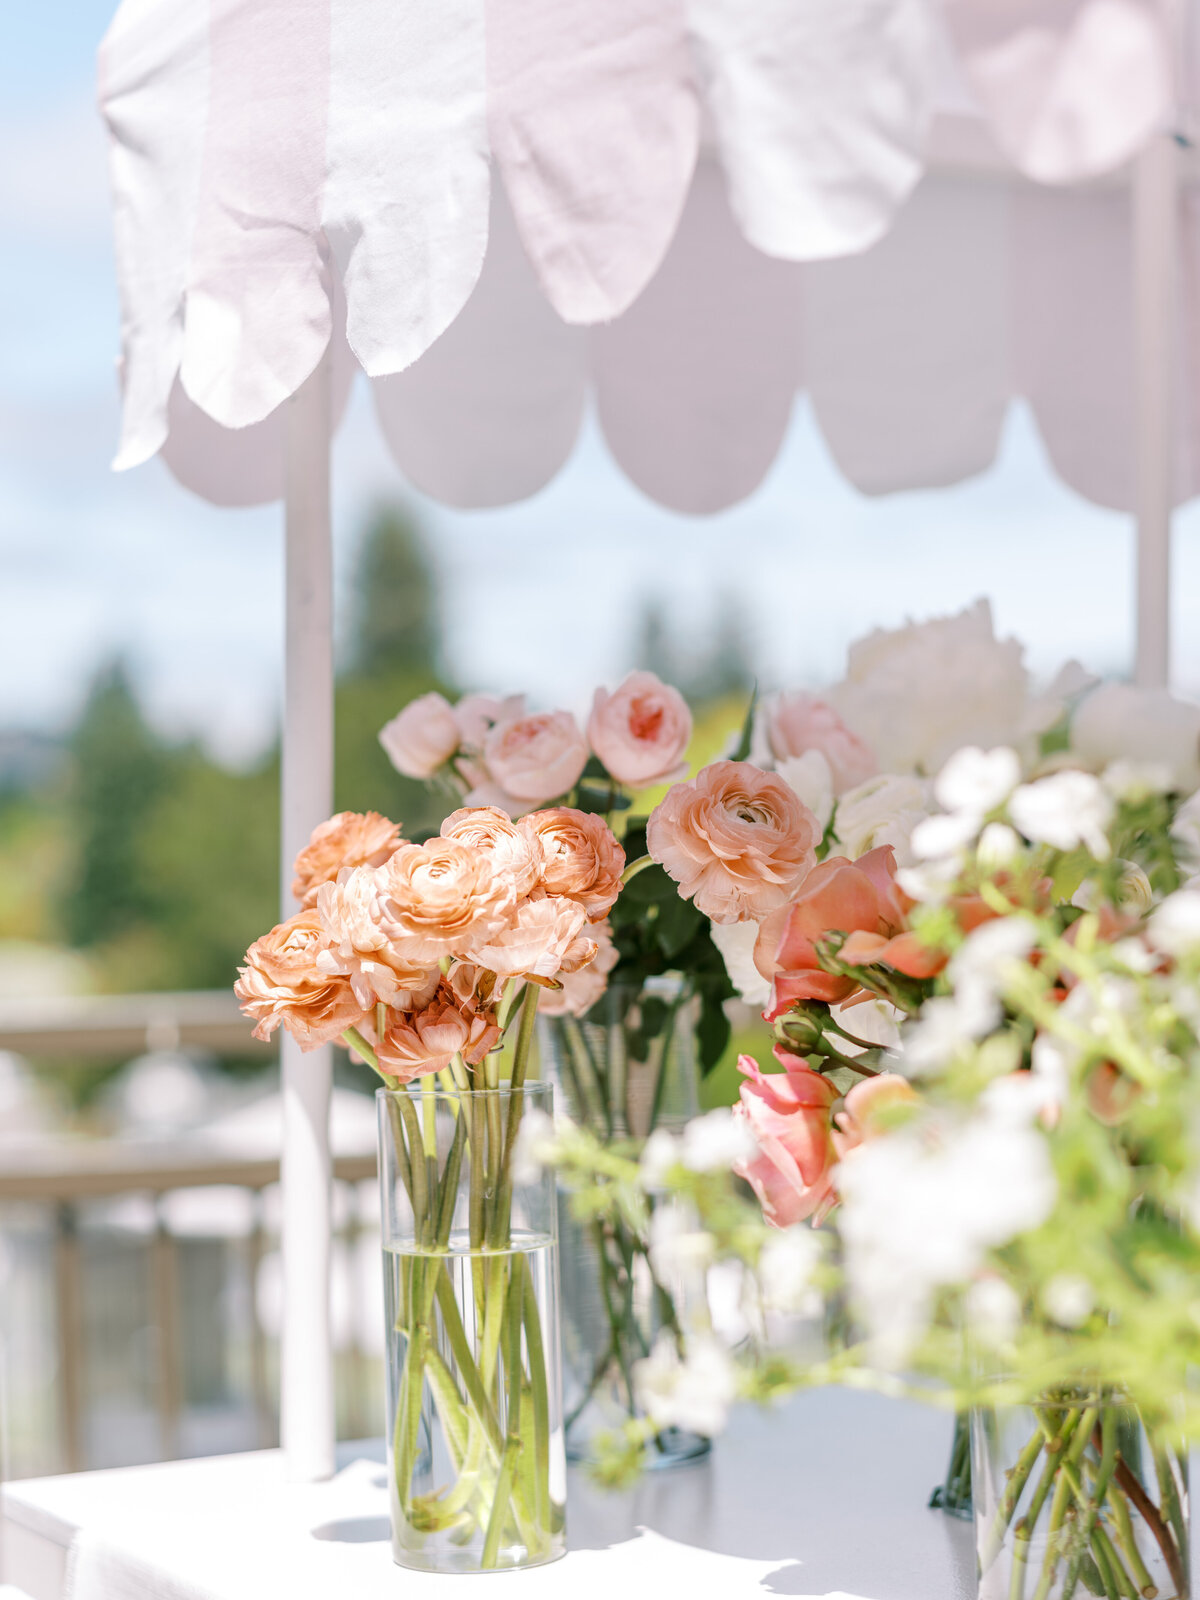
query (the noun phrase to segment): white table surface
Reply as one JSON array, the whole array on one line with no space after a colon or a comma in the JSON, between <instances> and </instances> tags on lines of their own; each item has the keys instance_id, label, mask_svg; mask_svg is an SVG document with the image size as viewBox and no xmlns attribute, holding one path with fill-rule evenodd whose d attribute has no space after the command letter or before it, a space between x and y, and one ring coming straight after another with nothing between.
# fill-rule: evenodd
<instances>
[{"instance_id":1,"label":"white table surface","mask_svg":"<svg viewBox=\"0 0 1200 1600\"><path fill-rule=\"evenodd\" d=\"M631 1493L605 1494L572 1471L568 1515L569 1554L550 1567L488 1579L533 1600L672 1600L784 1595L820 1600L974 1600L975 1568L971 1526L926 1508L929 1491L945 1471L952 1427L945 1413L868 1394L828 1390L805 1394L772 1411L739 1412L707 1462L649 1475ZM0 1576L37 1600L190 1600L450 1600L480 1579L428 1575L397 1568L391 1560L381 1444L342 1447L340 1476L320 1485L287 1484L278 1451L25 1481L6 1486L0 1505Z\"/></svg>"}]
</instances>

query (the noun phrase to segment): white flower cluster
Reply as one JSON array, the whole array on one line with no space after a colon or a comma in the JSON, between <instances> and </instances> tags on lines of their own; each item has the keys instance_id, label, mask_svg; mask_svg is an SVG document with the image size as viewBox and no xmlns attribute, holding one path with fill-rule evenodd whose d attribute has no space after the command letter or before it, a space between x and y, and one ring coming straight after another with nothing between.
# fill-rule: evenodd
<instances>
[{"instance_id":1,"label":"white flower cluster","mask_svg":"<svg viewBox=\"0 0 1200 1600\"><path fill-rule=\"evenodd\" d=\"M837 1179L842 1201L839 1219L852 1295L870 1333L877 1361L899 1367L924 1329L937 1288L969 1280L979 1269L987 1251L1044 1222L1055 1204L1057 1188L1046 1142L1035 1122L1041 1097L1013 1079L1000 1079L987 1090L971 1116L926 1119L887 1138L867 1142L842 1163Z\"/></svg>"}]
</instances>

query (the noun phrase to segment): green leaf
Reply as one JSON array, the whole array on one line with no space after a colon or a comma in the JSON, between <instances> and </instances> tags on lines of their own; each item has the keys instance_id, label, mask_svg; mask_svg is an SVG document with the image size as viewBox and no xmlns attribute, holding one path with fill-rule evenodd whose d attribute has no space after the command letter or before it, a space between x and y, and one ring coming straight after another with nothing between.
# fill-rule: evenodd
<instances>
[{"instance_id":1,"label":"green leaf","mask_svg":"<svg viewBox=\"0 0 1200 1600\"><path fill-rule=\"evenodd\" d=\"M717 1065L728 1046L731 1035L731 1027L720 1000L707 991L702 997L701 1011L697 1027L697 1041L702 1075L707 1075Z\"/></svg>"},{"instance_id":2,"label":"green leaf","mask_svg":"<svg viewBox=\"0 0 1200 1600\"><path fill-rule=\"evenodd\" d=\"M655 921L655 933L659 946L669 961L677 958L707 921L693 904L675 895L673 899L661 903Z\"/></svg>"},{"instance_id":3,"label":"green leaf","mask_svg":"<svg viewBox=\"0 0 1200 1600\"><path fill-rule=\"evenodd\" d=\"M754 719L758 700L758 689L756 684L753 688L738 743L731 758L736 761L744 761L748 758L752 741Z\"/></svg>"}]
</instances>

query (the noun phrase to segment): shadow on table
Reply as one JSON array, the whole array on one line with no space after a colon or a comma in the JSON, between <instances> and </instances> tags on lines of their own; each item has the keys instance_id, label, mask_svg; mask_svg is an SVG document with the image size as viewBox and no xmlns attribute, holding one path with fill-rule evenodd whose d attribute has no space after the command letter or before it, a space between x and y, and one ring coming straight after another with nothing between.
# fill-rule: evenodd
<instances>
[{"instance_id":1,"label":"shadow on table","mask_svg":"<svg viewBox=\"0 0 1200 1600\"><path fill-rule=\"evenodd\" d=\"M644 1528L681 1544L762 1563L779 1563L761 1581L765 1592L783 1595L847 1594L873 1600L975 1600L976 1576L972 1526L927 1508L928 1492L944 1471L951 1438L951 1419L929 1408L840 1390L809 1394L783 1414L767 1412L742 1412L706 1461L647 1474L633 1490L616 1494L599 1489L578 1469L570 1474L568 1536L571 1549L603 1549L638 1538Z\"/></svg>"}]
</instances>

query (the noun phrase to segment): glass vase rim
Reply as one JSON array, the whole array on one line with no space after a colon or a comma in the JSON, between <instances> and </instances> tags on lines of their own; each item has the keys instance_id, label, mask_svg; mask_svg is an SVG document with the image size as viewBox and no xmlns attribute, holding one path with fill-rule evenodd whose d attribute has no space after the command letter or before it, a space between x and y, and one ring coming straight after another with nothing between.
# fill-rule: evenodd
<instances>
[{"instance_id":1,"label":"glass vase rim","mask_svg":"<svg viewBox=\"0 0 1200 1600\"><path fill-rule=\"evenodd\" d=\"M516 1094L553 1094L554 1085L550 1079L540 1078L530 1079L515 1088L508 1079L493 1087L458 1089L448 1089L442 1084L421 1089L414 1097L413 1088L422 1084L422 1078L417 1078L394 1088L384 1085L378 1086L374 1091L376 1100L397 1098L401 1095L450 1103L489 1097L510 1097Z\"/></svg>"}]
</instances>

